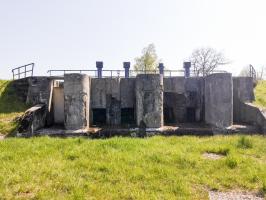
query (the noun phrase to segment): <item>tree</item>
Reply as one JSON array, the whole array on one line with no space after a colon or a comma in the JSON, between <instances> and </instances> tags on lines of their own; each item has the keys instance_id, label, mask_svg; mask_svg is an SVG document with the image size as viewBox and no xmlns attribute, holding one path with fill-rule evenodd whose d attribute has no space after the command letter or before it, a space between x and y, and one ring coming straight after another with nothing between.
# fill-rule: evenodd
<instances>
[{"instance_id":1,"label":"tree","mask_svg":"<svg viewBox=\"0 0 266 200\"><path fill-rule=\"evenodd\" d=\"M205 76L210 74L218 67L229 63L221 52L217 52L215 49L211 48L198 48L200 49L195 49L192 54L190 59L196 77L197 76Z\"/></svg>"},{"instance_id":2,"label":"tree","mask_svg":"<svg viewBox=\"0 0 266 200\"><path fill-rule=\"evenodd\" d=\"M150 44L142 50L142 56L135 58L135 62L134 69L136 71L156 70L157 67L159 62L158 59L158 57L156 53L155 45L154 44Z\"/></svg>"}]
</instances>

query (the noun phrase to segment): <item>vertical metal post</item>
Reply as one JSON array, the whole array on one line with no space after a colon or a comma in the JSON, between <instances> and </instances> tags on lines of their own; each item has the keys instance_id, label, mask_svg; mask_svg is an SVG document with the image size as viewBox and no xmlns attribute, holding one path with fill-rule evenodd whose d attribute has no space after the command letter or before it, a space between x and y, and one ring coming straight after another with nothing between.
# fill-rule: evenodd
<instances>
[{"instance_id":1,"label":"vertical metal post","mask_svg":"<svg viewBox=\"0 0 266 200\"><path fill-rule=\"evenodd\" d=\"M185 70L184 74L185 78L191 77L190 76L190 74L191 62L185 62L184 61L183 66ZM204 74L203 75L204 77Z\"/></svg>"},{"instance_id":2,"label":"vertical metal post","mask_svg":"<svg viewBox=\"0 0 266 200\"><path fill-rule=\"evenodd\" d=\"M163 63L159 63L159 68L158 66L159 70L159 74L161 75L164 75L164 64Z\"/></svg>"},{"instance_id":3,"label":"vertical metal post","mask_svg":"<svg viewBox=\"0 0 266 200\"><path fill-rule=\"evenodd\" d=\"M103 62L101 61L97 61L96 64L96 66L98 74L98 78L102 78L102 74Z\"/></svg>"},{"instance_id":4,"label":"vertical metal post","mask_svg":"<svg viewBox=\"0 0 266 200\"><path fill-rule=\"evenodd\" d=\"M18 77L20 80L20 68L18 68Z\"/></svg>"},{"instance_id":5,"label":"vertical metal post","mask_svg":"<svg viewBox=\"0 0 266 200\"><path fill-rule=\"evenodd\" d=\"M36 64L32 63L32 71L31 76L33 76L34 66Z\"/></svg>"},{"instance_id":6,"label":"vertical metal post","mask_svg":"<svg viewBox=\"0 0 266 200\"><path fill-rule=\"evenodd\" d=\"M123 66L125 70L125 78L129 78L129 72L130 66L130 62L125 62L124 61Z\"/></svg>"}]
</instances>

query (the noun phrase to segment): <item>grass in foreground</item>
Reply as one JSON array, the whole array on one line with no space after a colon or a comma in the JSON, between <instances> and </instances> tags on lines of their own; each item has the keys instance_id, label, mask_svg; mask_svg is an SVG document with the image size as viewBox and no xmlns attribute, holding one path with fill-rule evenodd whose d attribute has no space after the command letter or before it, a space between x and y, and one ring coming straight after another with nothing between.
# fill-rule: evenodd
<instances>
[{"instance_id":1,"label":"grass in foreground","mask_svg":"<svg viewBox=\"0 0 266 200\"><path fill-rule=\"evenodd\" d=\"M254 104L258 106L266 108L266 81L259 81L254 91L255 95L255 100Z\"/></svg>"},{"instance_id":2,"label":"grass in foreground","mask_svg":"<svg viewBox=\"0 0 266 200\"><path fill-rule=\"evenodd\" d=\"M0 80L0 134L6 134L10 133L16 129L17 123L15 120L17 117L23 114L27 107L24 102L19 101L17 97L16 96L15 92L11 86L11 81Z\"/></svg>"},{"instance_id":3,"label":"grass in foreground","mask_svg":"<svg viewBox=\"0 0 266 200\"><path fill-rule=\"evenodd\" d=\"M145 139L123 138L115 138L103 140L92 140L79 138L69 139L48 138L48 137L24 139L14 138L0 141L0 199L104 199L208 199L208 190L238 190L266 192L266 138L262 136L235 136L193 137L154 137ZM207 160L202 157L203 152L217 152L226 156L219 160Z\"/></svg>"}]
</instances>

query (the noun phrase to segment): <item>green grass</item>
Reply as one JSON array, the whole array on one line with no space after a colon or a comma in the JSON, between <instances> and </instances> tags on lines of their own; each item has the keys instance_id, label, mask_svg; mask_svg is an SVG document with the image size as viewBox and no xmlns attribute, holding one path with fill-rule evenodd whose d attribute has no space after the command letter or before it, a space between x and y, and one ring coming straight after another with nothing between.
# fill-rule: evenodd
<instances>
[{"instance_id":1,"label":"green grass","mask_svg":"<svg viewBox=\"0 0 266 200\"><path fill-rule=\"evenodd\" d=\"M11 86L11 81L0 80L0 134L6 134L10 133L16 129L17 123L15 119L19 116L23 114L27 107L24 102L19 101L16 95L14 90Z\"/></svg>"},{"instance_id":2,"label":"green grass","mask_svg":"<svg viewBox=\"0 0 266 200\"><path fill-rule=\"evenodd\" d=\"M255 93L255 100L254 104L258 106L266 108L266 81L259 81L254 91Z\"/></svg>"},{"instance_id":3,"label":"green grass","mask_svg":"<svg viewBox=\"0 0 266 200\"><path fill-rule=\"evenodd\" d=\"M239 144L243 140L242 136L186 137L156 137L144 139L134 138L114 138L103 140L92 140L81 138L60 139L47 137L24 139L12 138L0 141L0 199L208 199L208 190L212 189L222 191L237 190L266 192L266 138L262 136L246 136L245 138L254 145L249 148L242 148ZM202 157L203 152L218 152L226 156L219 160L209 160Z\"/></svg>"}]
</instances>

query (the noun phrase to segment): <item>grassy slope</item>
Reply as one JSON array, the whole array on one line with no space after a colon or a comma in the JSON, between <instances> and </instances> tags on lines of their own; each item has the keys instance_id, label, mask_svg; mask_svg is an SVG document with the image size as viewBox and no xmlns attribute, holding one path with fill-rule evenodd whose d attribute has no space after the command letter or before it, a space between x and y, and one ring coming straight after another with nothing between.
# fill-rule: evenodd
<instances>
[{"instance_id":1,"label":"grassy slope","mask_svg":"<svg viewBox=\"0 0 266 200\"><path fill-rule=\"evenodd\" d=\"M262 136L248 136L248 140L253 144L252 148L241 148L237 146L241 136L190 137L154 137L146 139L122 138L115 138L104 140L91 140L79 138L71 139L59 139L46 137L26 139L8 139L0 142L0 192L2 199L28 199L32 198L39 199L208 199L207 189L229 190L234 189L253 191L266 191L266 138ZM227 156L219 160L209 160L202 158L201 154L206 151L217 152L228 152Z\"/></svg>"},{"instance_id":2,"label":"grassy slope","mask_svg":"<svg viewBox=\"0 0 266 200\"><path fill-rule=\"evenodd\" d=\"M25 104L17 99L15 93L11 87L10 86L11 81L0 80L0 134L7 134L11 132L16 128L17 124L14 119L22 114L26 109L27 108Z\"/></svg>"},{"instance_id":3,"label":"grassy slope","mask_svg":"<svg viewBox=\"0 0 266 200\"><path fill-rule=\"evenodd\" d=\"M262 81L258 82L258 83L255 89L255 105L262 107L265 107L266 109L266 81Z\"/></svg>"}]
</instances>

